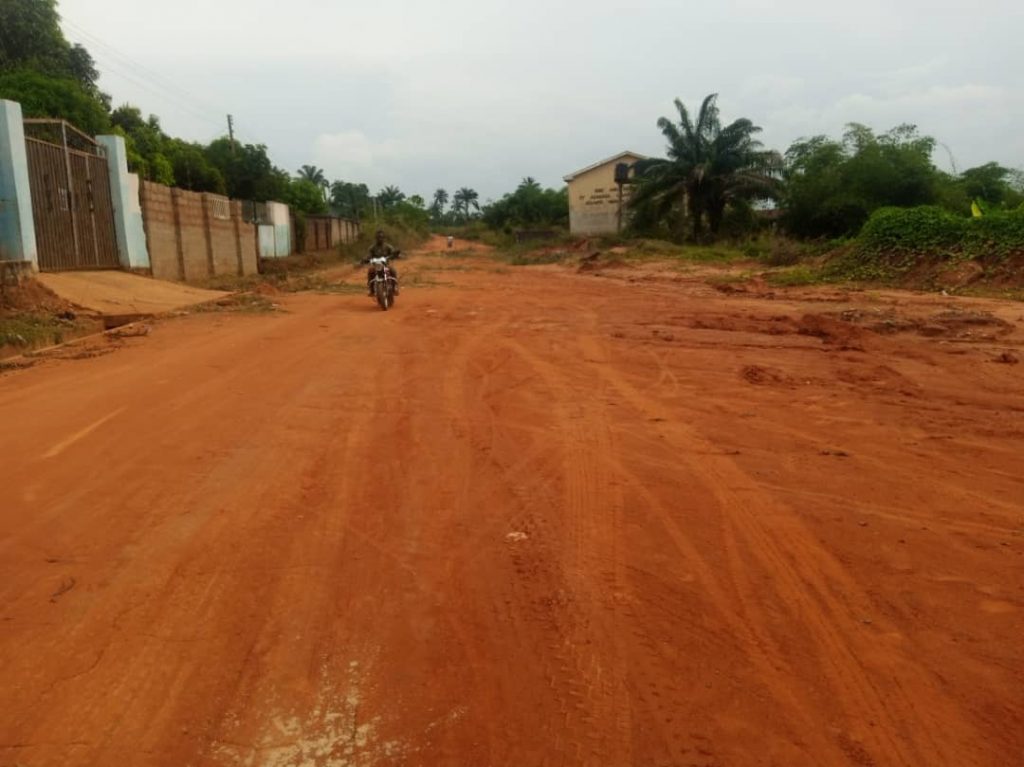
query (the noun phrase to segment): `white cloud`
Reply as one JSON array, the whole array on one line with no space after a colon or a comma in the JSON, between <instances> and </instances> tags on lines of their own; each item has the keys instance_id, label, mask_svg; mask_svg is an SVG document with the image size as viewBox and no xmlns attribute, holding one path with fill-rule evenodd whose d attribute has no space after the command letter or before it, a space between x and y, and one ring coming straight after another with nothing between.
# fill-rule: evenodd
<instances>
[{"instance_id":1,"label":"white cloud","mask_svg":"<svg viewBox=\"0 0 1024 767\"><path fill-rule=\"evenodd\" d=\"M313 164L322 167L330 179L341 179L366 183L374 188L395 182L387 176L399 159L399 151L394 141L373 142L363 132L355 130L332 133L324 133L316 137L313 143Z\"/></svg>"},{"instance_id":2,"label":"white cloud","mask_svg":"<svg viewBox=\"0 0 1024 767\"><path fill-rule=\"evenodd\" d=\"M618 0L452 0L432 4L411 0L375 0L371 3L291 0L285 7L273 0L184 0L158 17L148 4L121 0L60 0L60 11L132 61L96 47L103 81L118 103L130 98L145 111L158 112L168 130L206 142L232 112L243 140L266 143L277 165L293 170L308 162L323 166L331 176L428 195L434 187L474 186L485 200L512 189L524 174L556 186L564 173L626 148L649 154L664 145L654 121L673 112L672 99L679 95L694 109L708 92L719 92L723 119L746 116L765 128L764 143L783 150L797 137L822 133L838 136L847 122L859 121L881 130L909 121L950 146L962 166L993 160L1024 167L1024 89L1018 73L1024 69L1024 7L1014 0L988 0L982 13L965 3L942 0L863 0L847 4L804 0L729 0L697 6L664 0L636 0L627 8ZM161 84L131 62L159 73ZM177 96L167 95L166 80L178 86ZM93 47L69 26L69 36Z\"/></svg>"},{"instance_id":3,"label":"white cloud","mask_svg":"<svg viewBox=\"0 0 1024 767\"><path fill-rule=\"evenodd\" d=\"M856 93L840 97L818 107L795 105L782 107L770 113L764 122L771 127L767 134L773 139L793 138L821 133L838 137L847 123L860 122L881 132L904 122L915 124L923 134L932 136L950 148L961 169L994 158L1013 165L1024 159L1024 139L1013 127L1024 122L1024 98L1004 87L971 83L956 85L939 85L888 93ZM935 160L942 167L948 166L948 154L944 149L936 153Z\"/></svg>"}]
</instances>

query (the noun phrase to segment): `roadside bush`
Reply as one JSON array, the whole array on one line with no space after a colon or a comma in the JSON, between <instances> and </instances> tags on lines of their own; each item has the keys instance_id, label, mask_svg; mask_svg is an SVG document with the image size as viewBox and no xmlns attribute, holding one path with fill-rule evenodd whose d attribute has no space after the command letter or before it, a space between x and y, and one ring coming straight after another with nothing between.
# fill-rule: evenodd
<instances>
[{"instance_id":1,"label":"roadside bush","mask_svg":"<svg viewBox=\"0 0 1024 767\"><path fill-rule=\"evenodd\" d=\"M428 235L417 227L408 226L397 222L383 222L375 224L371 221L362 221L360 237L356 241L339 246L339 256L344 260L358 261L365 258L370 247L373 243L378 229L383 230L388 243L404 252L414 248L424 242Z\"/></svg>"},{"instance_id":2,"label":"roadside bush","mask_svg":"<svg viewBox=\"0 0 1024 767\"><path fill-rule=\"evenodd\" d=\"M445 236L450 235L466 240L479 241L483 235L491 231L489 227L480 220L476 220L460 225L452 225L436 224L432 226L432 232Z\"/></svg>"},{"instance_id":3,"label":"roadside bush","mask_svg":"<svg viewBox=\"0 0 1024 767\"><path fill-rule=\"evenodd\" d=\"M1024 251L1024 209L1020 210L987 214L981 218L969 220L966 248L973 253L1001 258L1013 253Z\"/></svg>"},{"instance_id":4,"label":"roadside bush","mask_svg":"<svg viewBox=\"0 0 1024 767\"><path fill-rule=\"evenodd\" d=\"M954 247L963 243L970 221L934 206L922 206L913 208L882 208L872 214L861 230L859 240L862 249L877 251L896 250L927 253Z\"/></svg>"},{"instance_id":5,"label":"roadside bush","mask_svg":"<svg viewBox=\"0 0 1024 767\"><path fill-rule=\"evenodd\" d=\"M818 271L807 266L796 266L791 268L785 269L770 273L765 276L766 281L770 284L785 287L795 287L812 285L818 282L820 277Z\"/></svg>"},{"instance_id":6,"label":"roadside bush","mask_svg":"<svg viewBox=\"0 0 1024 767\"><path fill-rule=\"evenodd\" d=\"M829 271L833 276L860 279L888 279L907 272L920 265L932 262L977 260L987 265L997 265L1012 255L1024 253L1024 213L1016 211L991 213L979 218L964 218L932 205L913 208L883 208L876 211L865 224L852 251L832 262Z\"/></svg>"}]
</instances>

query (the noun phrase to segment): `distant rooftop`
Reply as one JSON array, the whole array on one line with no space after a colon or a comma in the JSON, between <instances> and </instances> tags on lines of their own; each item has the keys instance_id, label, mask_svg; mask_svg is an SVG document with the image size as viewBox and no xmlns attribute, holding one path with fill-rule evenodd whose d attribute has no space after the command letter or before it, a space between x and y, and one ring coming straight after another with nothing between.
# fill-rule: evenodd
<instances>
[{"instance_id":1,"label":"distant rooftop","mask_svg":"<svg viewBox=\"0 0 1024 767\"><path fill-rule=\"evenodd\" d=\"M577 177L597 168L619 160L627 156L642 159L647 159L645 156L639 153L627 150L567 175L562 179L568 183Z\"/></svg>"}]
</instances>

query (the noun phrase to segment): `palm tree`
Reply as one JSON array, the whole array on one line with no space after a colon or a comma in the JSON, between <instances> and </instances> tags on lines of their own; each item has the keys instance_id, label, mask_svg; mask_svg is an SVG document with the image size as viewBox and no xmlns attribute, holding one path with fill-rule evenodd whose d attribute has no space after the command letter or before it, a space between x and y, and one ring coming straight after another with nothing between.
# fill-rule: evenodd
<instances>
[{"instance_id":1,"label":"palm tree","mask_svg":"<svg viewBox=\"0 0 1024 767\"><path fill-rule=\"evenodd\" d=\"M381 208L388 209L405 200L405 194L400 191L398 187L390 185L381 190L378 194L378 198Z\"/></svg>"},{"instance_id":2,"label":"palm tree","mask_svg":"<svg viewBox=\"0 0 1024 767\"><path fill-rule=\"evenodd\" d=\"M538 190L540 189L540 185L534 177L528 176L523 178L518 188L523 189Z\"/></svg>"},{"instance_id":3,"label":"palm tree","mask_svg":"<svg viewBox=\"0 0 1024 767\"><path fill-rule=\"evenodd\" d=\"M449 194L444 188L437 188L433 194L433 198L429 209L432 220L436 223L442 223L444 215L444 208L449 200Z\"/></svg>"},{"instance_id":4,"label":"palm tree","mask_svg":"<svg viewBox=\"0 0 1024 767\"><path fill-rule=\"evenodd\" d=\"M480 208L478 201L479 196L477 192L471 188L462 187L454 194L453 201L453 206L456 212L461 212L466 220L470 217L470 208L473 207L479 212Z\"/></svg>"},{"instance_id":5,"label":"palm tree","mask_svg":"<svg viewBox=\"0 0 1024 767\"><path fill-rule=\"evenodd\" d=\"M327 200L327 191L330 186L322 169L312 165L303 165L299 170L297 174L300 179L304 179L313 182L320 189L325 201Z\"/></svg>"},{"instance_id":6,"label":"palm tree","mask_svg":"<svg viewBox=\"0 0 1024 767\"><path fill-rule=\"evenodd\" d=\"M685 207L689 215L694 240L701 238L705 216L713 235L717 232L727 206L733 202L776 198L781 192L782 157L778 152L765 150L753 136L762 130L746 118L741 118L724 127L720 123L716 93L705 97L694 123L683 103L677 98L674 103L679 113L679 125L662 116L657 124L668 141L667 158L641 160L636 165L637 188L630 202L631 208L661 218L678 205Z\"/></svg>"}]
</instances>

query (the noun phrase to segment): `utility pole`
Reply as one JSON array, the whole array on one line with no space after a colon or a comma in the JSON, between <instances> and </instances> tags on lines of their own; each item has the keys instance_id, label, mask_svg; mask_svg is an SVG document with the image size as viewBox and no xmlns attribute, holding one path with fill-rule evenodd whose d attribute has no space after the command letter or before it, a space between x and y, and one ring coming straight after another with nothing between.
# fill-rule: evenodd
<instances>
[{"instance_id":1,"label":"utility pole","mask_svg":"<svg viewBox=\"0 0 1024 767\"><path fill-rule=\"evenodd\" d=\"M229 139L232 153L234 153L235 144L234 140L233 123L233 118L231 114L227 114L227 119L229 134Z\"/></svg>"},{"instance_id":2,"label":"utility pole","mask_svg":"<svg viewBox=\"0 0 1024 767\"><path fill-rule=\"evenodd\" d=\"M618 194L617 223L617 234L621 234L622 228L622 215L623 193L623 182L617 180Z\"/></svg>"},{"instance_id":3,"label":"utility pole","mask_svg":"<svg viewBox=\"0 0 1024 767\"><path fill-rule=\"evenodd\" d=\"M623 163L619 163L615 165L614 174L614 181L618 188L617 227L617 233L621 233L622 227L623 209L623 185L629 182L630 165Z\"/></svg>"}]
</instances>

